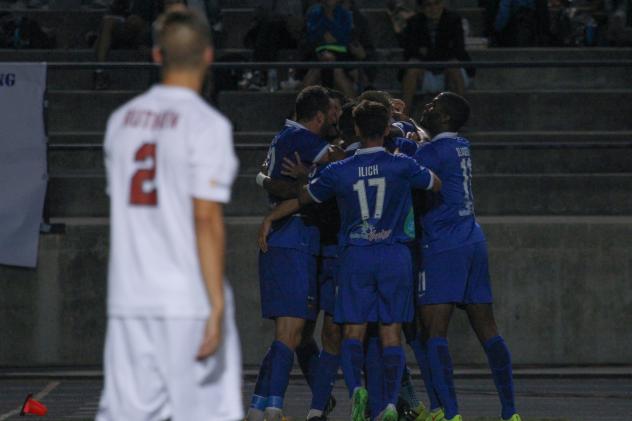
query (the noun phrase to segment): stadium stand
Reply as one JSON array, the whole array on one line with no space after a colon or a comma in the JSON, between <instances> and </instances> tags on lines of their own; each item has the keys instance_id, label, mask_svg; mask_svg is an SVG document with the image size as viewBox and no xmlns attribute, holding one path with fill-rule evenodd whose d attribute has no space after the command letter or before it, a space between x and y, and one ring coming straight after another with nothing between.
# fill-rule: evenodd
<instances>
[{"instance_id":1,"label":"stadium stand","mask_svg":"<svg viewBox=\"0 0 632 421\"><path fill-rule=\"evenodd\" d=\"M632 90L632 73L626 67L556 67L479 69L474 86L467 94L474 112L464 134L472 139L476 164L474 182L477 209L489 240L498 320L513 348L515 364L597 364L630 362L632 353L617 337L627 334L632 318L626 307L632 299L630 291L615 293L632 274L629 255L632 232ZM66 223L65 234L42 236L39 267L35 272L0 267L0 331L5 332L0 343L0 365L100 365L105 323L104 300L108 227L108 205L104 187L101 141L107 115L118 105L140 92L152 81L152 69L112 70L110 90L92 91L92 69L49 69L48 95L49 173L48 211L54 222ZM233 121L241 168L230 205L226 209L229 227L228 273L237 293L238 323L242 332L244 363L250 366L259 362L272 327L259 318L256 264L256 231L266 205L263 193L253 181L270 139L292 107L295 93L224 90L218 94L217 107ZM95 53L86 44L85 33L96 28L104 11L91 9L68 11L9 9L12 13L28 16L55 30L57 50L0 50L0 61L93 62ZM632 48L482 49L483 12L475 0L454 0L451 5L470 21L469 49L473 60L523 61L552 60L632 60ZM249 55L241 46L256 0L231 0L222 12L226 36L218 57L229 54ZM359 6L368 18L382 59L389 62L401 58L385 7L379 0L358 0ZM466 324L461 316L454 325L454 359L462 364L483 363L485 356L466 332ZM400 89L395 69L379 70L376 86L396 92ZM143 62L146 58L136 51L111 51L110 60ZM282 55L290 59L293 52L283 50Z\"/></svg>"}]
</instances>

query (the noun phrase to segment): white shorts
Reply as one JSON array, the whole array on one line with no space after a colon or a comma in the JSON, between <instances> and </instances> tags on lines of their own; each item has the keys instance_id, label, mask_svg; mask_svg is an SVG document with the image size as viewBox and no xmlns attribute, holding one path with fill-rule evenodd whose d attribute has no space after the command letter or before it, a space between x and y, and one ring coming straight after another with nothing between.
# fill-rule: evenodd
<instances>
[{"instance_id":1,"label":"white shorts","mask_svg":"<svg viewBox=\"0 0 632 421\"><path fill-rule=\"evenodd\" d=\"M96 421L163 421L167 419L174 421L217 421L240 420L244 417L241 392L242 366L239 339L234 317L234 306L231 292L227 287L226 308L222 335L222 344L215 355L199 363L195 357L203 336L206 320L185 318L127 317L109 317L108 322L104 355L104 367L105 381Z\"/></svg>"},{"instance_id":2,"label":"white shorts","mask_svg":"<svg viewBox=\"0 0 632 421\"><path fill-rule=\"evenodd\" d=\"M445 78L444 73L435 74L428 70L425 70L423 74L421 82L422 82L421 92L425 94L430 93L434 94L442 92L446 89ZM460 70L463 77L464 87L467 88L470 84L470 79L465 70L462 67Z\"/></svg>"}]
</instances>

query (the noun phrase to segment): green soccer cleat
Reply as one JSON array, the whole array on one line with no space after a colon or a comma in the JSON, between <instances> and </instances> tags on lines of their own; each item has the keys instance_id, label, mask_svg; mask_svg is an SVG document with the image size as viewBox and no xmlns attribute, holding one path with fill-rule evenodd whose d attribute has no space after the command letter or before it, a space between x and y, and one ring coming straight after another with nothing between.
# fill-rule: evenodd
<instances>
[{"instance_id":1,"label":"green soccer cleat","mask_svg":"<svg viewBox=\"0 0 632 421\"><path fill-rule=\"evenodd\" d=\"M461 416L457 414L458 415L456 415L452 418L451 419L443 418L443 420L448 421L463 421Z\"/></svg>"},{"instance_id":2,"label":"green soccer cleat","mask_svg":"<svg viewBox=\"0 0 632 421\"><path fill-rule=\"evenodd\" d=\"M522 421L520 415L518 414L514 414L511 418L507 420L502 420L505 421Z\"/></svg>"},{"instance_id":3,"label":"green soccer cleat","mask_svg":"<svg viewBox=\"0 0 632 421\"><path fill-rule=\"evenodd\" d=\"M394 405L391 404L390 403L378 417L381 421L398 421L398 413Z\"/></svg>"},{"instance_id":4,"label":"green soccer cleat","mask_svg":"<svg viewBox=\"0 0 632 421\"><path fill-rule=\"evenodd\" d=\"M446 420L444 414L443 408L439 408L428 413L428 414L425 419L422 420L424 421L444 421Z\"/></svg>"},{"instance_id":5,"label":"green soccer cleat","mask_svg":"<svg viewBox=\"0 0 632 421\"><path fill-rule=\"evenodd\" d=\"M414 421L426 421L429 415L430 417L430 412L425 406L422 402L413 410L416 414Z\"/></svg>"},{"instance_id":6,"label":"green soccer cleat","mask_svg":"<svg viewBox=\"0 0 632 421\"><path fill-rule=\"evenodd\" d=\"M352 399L352 414L351 421L366 421L365 415L365 411L367 407L368 399L368 392L364 387L359 387L354 391Z\"/></svg>"}]
</instances>

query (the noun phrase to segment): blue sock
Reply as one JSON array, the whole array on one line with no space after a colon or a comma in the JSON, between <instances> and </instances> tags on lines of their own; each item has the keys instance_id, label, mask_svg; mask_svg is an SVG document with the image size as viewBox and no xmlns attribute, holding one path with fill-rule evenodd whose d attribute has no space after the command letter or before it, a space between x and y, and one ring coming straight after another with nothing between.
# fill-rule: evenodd
<instances>
[{"instance_id":1,"label":"blue sock","mask_svg":"<svg viewBox=\"0 0 632 421\"><path fill-rule=\"evenodd\" d=\"M399 396L399 401L403 401L407 404L409 408L414 410L419 406L420 402L416 394L411 375L410 370L406 364L403 373L402 378Z\"/></svg>"},{"instance_id":2,"label":"blue sock","mask_svg":"<svg viewBox=\"0 0 632 421\"><path fill-rule=\"evenodd\" d=\"M381 344L378 336L369 336L367 340L367 346L365 368L370 411L371 415L371 419L375 419L384 407L383 398L383 366Z\"/></svg>"},{"instance_id":3,"label":"blue sock","mask_svg":"<svg viewBox=\"0 0 632 421\"><path fill-rule=\"evenodd\" d=\"M432 382L430 366L428 359L426 346L418 337L409 343L414 353L421 372L424 383L430 404L430 409L433 410L440 408L441 406L439 399L434 389Z\"/></svg>"},{"instance_id":4,"label":"blue sock","mask_svg":"<svg viewBox=\"0 0 632 421\"><path fill-rule=\"evenodd\" d=\"M516 412L514 397L514 391L512 373L511 354L504 340L501 336L496 336L484 342L483 346L487 356L489 364L502 407L501 415L503 419L510 419Z\"/></svg>"},{"instance_id":5,"label":"blue sock","mask_svg":"<svg viewBox=\"0 0 632 421\"><path fill-rule=\"evenodd\" d=\"M264 411L267 405L267 399L269 394L270 378L270 368L272 356L272 348L269 348L261 364L250 406L252 408Z\"/></svg>"},{"instance_id":6,"label":"blue sock","mask_svg":"<svg viewBox=\"0 0 632 421\"><path fill-rule=\"evenodd\" d=\"M310 341L296 348L296 353L299 365L304 376L311 390L313 391L314 380L316 371L318 366L319 356L320 351L313 337Z\"/></svg>"},{"instance_id":7,"label":"blue sock","mask_svg":"<svg viewBox=\"0 0 632 421\"><path fill-rule=\"evenodd\" d=\"M430 364L432 381L435 389L443 406L445 414L445 418L450 419L458 414L458 406L454 386L452 361L449 352L447 338L435 337L428 340L427 345L427 353Z\"/></svg>"},{"instance_id":8,"label":"blue sock","mask_svg":"<svg viewBox=\"0 0 632 421\"><path fill-rule=\"evenodd\" d=\"M289 381L289 376L292 368L294 357L294 352L283 343L276 340L272 344L271 349L272 353L271 360L269 393L267 407L283 409L283 400Z\"/></svg>"},{"instance_id":9,"label":"blue sock","mask_svg":"<svg viewBox=\"0 0 632 421\"><path fill-rule=\"evenodd\" d=\"M364 362L364 356L362 344L358 339L346 339L342 341L341 350L341 360L340 360L345 381L349 390L349 396L352 397L354 390L362 385L361 378L361 373Z\"/></svg>"},{"instance_id":10,"label":"blue sock","mask_svg":"<svg viewBox=\"0 0 632 421\"><path fill-rule=\"evenodd\" d=\"M402 377L405 365L405 358L403 348L400 346L393 346L389 347L384 347L382 351L383 355L384 389L383 396L385 405L392 404L396 406L397 404L400 390Z\"/></svg>"},{"instance_id":11,"label":"blue sock","mask_svg":"<svg viewBox=\"0 0 632 421\"><path fill-rule=\"evenodd\" d=\"M320 354L317 368L315 371L314 382L312 390L312 400L310 409L314 409L324 411L331 395L340 363L340 356L331 354L323 350Z\"/></svg>"}]
</instances>

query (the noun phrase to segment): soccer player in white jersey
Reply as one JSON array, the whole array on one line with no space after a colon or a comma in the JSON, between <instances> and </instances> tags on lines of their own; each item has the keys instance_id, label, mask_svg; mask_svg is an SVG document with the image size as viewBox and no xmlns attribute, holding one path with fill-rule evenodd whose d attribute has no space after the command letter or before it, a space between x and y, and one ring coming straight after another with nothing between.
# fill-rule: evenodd
<instances>
[{"instance_id":1,"label":"soccer player in white jersey","mask_svg":"<svg viewBox=\"0 0 632 421\"><path fill-rule=\"evenodd\" d=\"M236 420L243 418L241 395L241 359L238 335L235 324L232 291L224 279L224 231L222 204L228 202L238 163L233 150L231 126L227 119L205 103L198 94L207 69L213 58L209 28L204 20L193 12L181 11L163 15L156 26L154 61L162 65L162 82L124 105L113 113L108 122L104 146L111 207L111 244L108 281L108 320L104 359L105 382L96 421L173 421Z\"/></svg>"}]
</instances>

